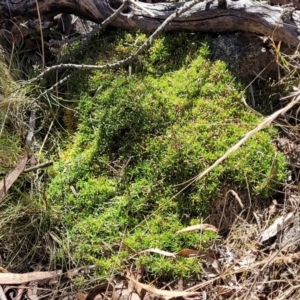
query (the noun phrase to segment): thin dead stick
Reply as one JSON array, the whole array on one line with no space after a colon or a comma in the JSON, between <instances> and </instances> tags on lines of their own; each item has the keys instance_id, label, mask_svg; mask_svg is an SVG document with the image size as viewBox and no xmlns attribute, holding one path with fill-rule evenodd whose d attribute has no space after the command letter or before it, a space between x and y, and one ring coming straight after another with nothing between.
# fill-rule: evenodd
<instances>
[{"instance_id":1,"label":"thin dead stick","mask_svg":"<svg viewBox=\"0 0 300 300\"><path fill-rule=\"evenodd\" d=\"M38 0L34 1L36 2L37 14L38 14L39 26L41 39L42 53L42 70L46 69L45 68L45 49L44 44L43 29L42 24L40 11L39 7Z\"/></svg>"},{"instance_id":2,"label":"thin dead stick","mask_svg":"<svg viewBox=\"0 0 300 300\"><path fill-rule=\"evenodd\" d=\"M218 227L220 230L223 219L224 214L225 216L225 209L227 205L229 196L229 193L231 193L237 201L241 207L243 213L244 211L244 206L240 198L237 193L233 190L230 190L226 193L225 198L225 204L224 204L222 213Z\"/></svg>"},{"instance_id":3,"label":"thin dead stick","mask_svg":"<svg viewBox=\"0 0 300 300\"><path fill-rule=\"evenodd\" d=\"M34 171L41 168L45 168L53 164L53 162L52 161L49 161L42 163L32 167L28 168L23 171L23 173L27 173L33 171Z\"/></svg>"},{"instance_id":4,"label":"thin dead stick","mask_svg":"<svg viewBox=\"0 0 300 300\"><path fill-rule=\"evenodd\" d=\"M260 116L260 117L264 117L262 116L264 115L254 109L250 106L248 105L244 97L242 97L242 101L246 107L248 109L252 112Z\"/></svg>"},{"instance_id":5,"label":"thin dead stick","mask_svg":"<svg viewBox=\"0 0 300 300\"><path fill-rule=\"evenodd\" d=\"M48 138L50 134L52 128L54 124L55 118L53 118L53 120L52 120L47 132L47 133L43 141L40 149L38 154L41 155L42 152ZM55 117L56 117L57 113L57 110L54 116Z\"/></svg>"},{"instance_id":6,"label":"thin dead stick","mask_svg":"<svg viewBox=\"0 0 300 300\"><path fill-rule=\"evenodd\" d=\"M49 93L59 86L60 85L67 81L74 73L73 73L71 74L70 74L60 80L53 85L48 89L47 89L36 97L32 102L33 103L37 101L43 97L45 95Z\"/></svg>"}]
</instances>

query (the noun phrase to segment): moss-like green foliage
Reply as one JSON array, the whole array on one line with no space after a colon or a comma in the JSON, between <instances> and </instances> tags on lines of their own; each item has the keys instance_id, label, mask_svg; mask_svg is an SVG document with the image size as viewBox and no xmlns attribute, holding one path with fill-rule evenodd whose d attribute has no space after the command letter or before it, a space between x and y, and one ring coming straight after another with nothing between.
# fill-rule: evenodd
<instances>
[{"instance_id":1,"label":"moss-like green foliage","mask_svg":"<svg viewBox=\"0 0 300 300\"><path fill-rule=\"evenodd\" d=\"M218 61L212 62L207 58L209 51L207 43L197 37L181 34L173 37L167 35L157 40L145 58L133 66L134 74L130 78L125 70L116 72L94 72L89 79L89 90L98 90L94 95L86 91L81 93L78 109L79 122L77 131L72 137L55 168L55 176L49 187L48 196L62 213L68 232L69 246L68 253L76 260L99 265L100 275L106 276L114 269L119 272L129 262L146 268L148 272L165 276L189 276L200 272L198 259L174 259L155 254L135 255L140 251L153 248L176 252L186 248L202 248L215 235L207 233L201 235L197 233L175 234L186 225L184 221L187 214L191 219L191 225L199 222L202 216L207 215L216 198L221 197L233 186L244 188L249 185L252 194L263 198L268 197L272 188L285 177L285 161L281 154L277 154L271 139L277 134L275 128L269 128L257 134L225 162L212 171L202 180L193 184L182 192L178 193L186 182L208 167L262 120L257 116L246 110L241 102L242 88L228 72L225 63ZM117 56L127 52L135 40L142 41L145 35L125 34L111 44L111 51ZM66 256L62 249L61 255Z\"/></svg>"}]
</instances>

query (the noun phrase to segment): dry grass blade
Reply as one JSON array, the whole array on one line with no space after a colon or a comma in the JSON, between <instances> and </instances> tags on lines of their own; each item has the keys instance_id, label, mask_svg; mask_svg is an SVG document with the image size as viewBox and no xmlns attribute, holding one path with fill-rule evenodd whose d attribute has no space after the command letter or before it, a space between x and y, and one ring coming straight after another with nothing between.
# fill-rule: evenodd
<instances>
[{"instance_id":1,"label":"dry grass blade","mask_svg":"<svg viewBox=\"0 0 300 300\"><path fill-rule=\"evenodd\" d=\"M140 252L139 253L139 254L144 253L156 253L164 256L171 257L176 257L176 254L166 251L158 249L159 248L152 248L144 250Z\"/></svg>"},{"instance_id":2,"label":"dry grass blade","mask_svg":"<svg viewBox=\"0 0 300 300\"><path fill-rule=\"evenodd\" d=\"M23 171L25 167L27 160L27 153L25 153L21 160L20 160L15 168L8 173L0 183L0 200L5 196L8 190L16 180Z\"/></svg>"},{"instance_id":3,"label":"dry grass blade","mask_svg":"<svg viewBox=\"0 0 300 300\"><path fill-rule=\"evenodd\" d=\"M233 190L229 190L226 194L226 199L228 196L230 192L238 202L239 206L240 204L241 209L244 209L244 206L238 194Z\"/></svg>"},{"instance_id":4,"label":"dry grass blade","mask_svg":"<svg viewBox=\"0 0 300 300\"><path fill-rule=\"evenodd\" d=\"M62 271L49 271L47 272L33 272L21 274L11 273L0 273L0 285L5 284L20 284L32 281L35 281L49 279L62 275Z\"/></svg>"},{"instance_id":5,"label":"dry grass blade","mask_svg":"<svg viewBox=\"0 0 300 300\"><path fill-rule=\"evenodd\" d=\"M199 224L195 225L189 226L185 228L178 231L177 232L177 233L181 233L186 232L199 230L204 231L211 231L217 233L218 233L218 229L214 226L209 224Z\"/></svg>"},{"instance_id":6,"label":"dry grass blade","mask_svg":"<svg viewBox=\"0 0 300 300\"><path fill-rule=\"evenodd\" d=\"M141 283L135 279L127 275L126 277L131 281L139 288L148 292L153 293L160 296L175 297L183 297L200 295L200 293L198 292L172 291L162 290L158 289L153 286Z\"/></svg>"}]
</instances>

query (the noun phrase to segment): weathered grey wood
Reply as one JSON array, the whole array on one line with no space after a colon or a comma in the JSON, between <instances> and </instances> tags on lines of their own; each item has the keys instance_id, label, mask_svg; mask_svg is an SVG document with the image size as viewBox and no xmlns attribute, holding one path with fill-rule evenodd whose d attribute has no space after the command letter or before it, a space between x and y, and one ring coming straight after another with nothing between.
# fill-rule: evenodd
<instances>
[{"instance_id":1,"label":"weathered grey wood","mask_svg":"<svg viewBox=\"0 0 300 300\"><path fill-rule=\"evenodd\" d=\"M290 14L290 18L286 16L286 9L278 7L273 7L248 0L226 0L222 7L218 7L218 1L207 1L196 5L187 12L167 26L166 30L170 31L179 30L183 30L203 32L224 32L243 31L252 32L272 37L276 40L280 40L293 46L298 46L300 33L300 16L298 12L294 12ZM111 15L115 10L112 6L111 2L107 0L38 0L39 10L42 17L44 27L49 27L54 16L60 13L69 13L94 22L99 23ZM152 4L139 2L141 5L153 13L156 17L152 17L131 3L130 4L127 12L122 14L115 19L112 24L113 26L128 29L138 28L149 32L153 31L171 14L185 3L162 3ZM0 0L0 28L3 21L8 19L19 22L30 19L38 26L36 0ZM6 30L9 30L6 23Z\"/></svg>"}]
</instances>

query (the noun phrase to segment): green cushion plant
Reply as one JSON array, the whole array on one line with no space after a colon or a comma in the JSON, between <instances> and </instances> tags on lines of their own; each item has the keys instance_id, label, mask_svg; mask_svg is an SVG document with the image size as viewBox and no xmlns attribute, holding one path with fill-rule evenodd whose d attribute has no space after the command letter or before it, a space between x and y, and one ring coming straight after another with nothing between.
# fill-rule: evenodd
<instances>
[{"instance_id":1,"label":"green cushion plant","mask_svg":"<svg viewBox=\"0 0 300 300\"><path fill-rule=\"evenodd\" d=\"M144 268L150 273L167 277L181 276L186 277L200 272L199 260L193 259L163 257L158 254L136 254L140 251L150 248L157 248L175 253L185 248L201 249L216 235L212 233L199 233L175 234L178 230L188 225L183 220L184 215L190 216L191 224L195 224L208 214L215 199L222 197L233 186L243 189L248 185L252 194L263 201L271 195L272 191L286 176L286 163L282 154L276 152L272 139L278 131L270 127L258 133L241 148L199 182L193 184L183 192L178 193L187 181L207 168L260 122L261 118L246 109L242 102L243 88L228 71L224 62L210 60L208 42L199 36L183 34L166 35L156 40L147 54L132 66L133 75L129 77L127 70L111 71L95 71L89 76L87 89L81 91L78 106L78 126L53 170L53 177L48 190L48 197L63 216L64 227L68 233L68 250L62 247L60 254L63 259L71 254L73 260L88 264L98 264L99 276L108 277L111 271L120 272L129 262ZM98 50L103 47L116 59L126 56L137 45L146 38L144 34L136 33L119 34L110 44L103 42ZM267 180L276 160L276 170L272 172L272 180ZM99 63L103 62L100 56Z\"/></svg>"}]
</instances>

